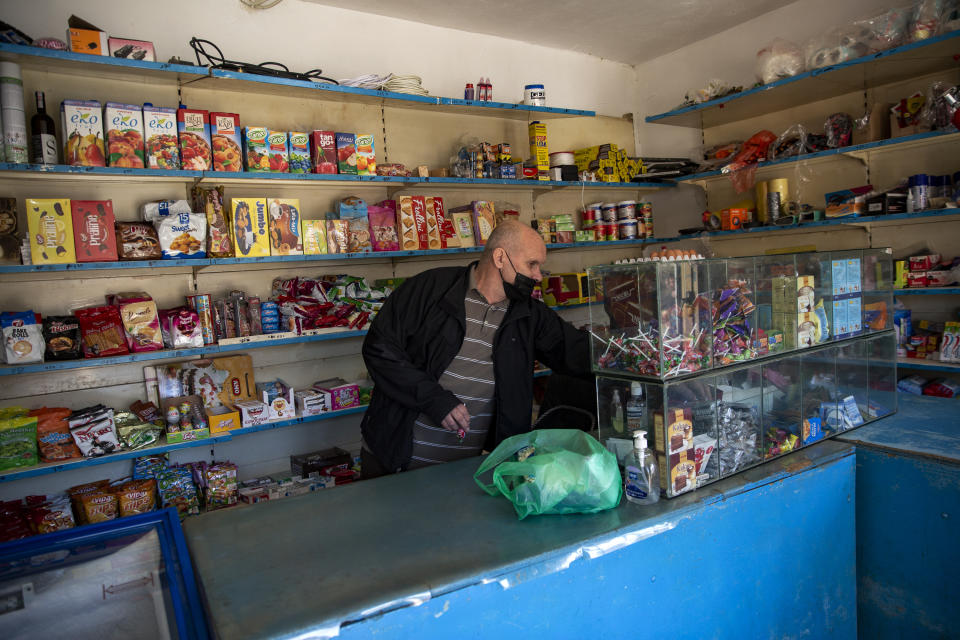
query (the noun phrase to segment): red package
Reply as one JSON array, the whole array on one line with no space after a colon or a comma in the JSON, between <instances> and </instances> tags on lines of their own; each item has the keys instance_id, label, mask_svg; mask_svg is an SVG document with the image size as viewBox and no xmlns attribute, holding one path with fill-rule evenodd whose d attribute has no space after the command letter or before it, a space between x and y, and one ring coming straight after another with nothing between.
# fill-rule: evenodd
<instances>
[{"instance_id":1,"label":"red package","mask_svg":"<svg viewBox=\"0 0 960 640\"><path fill-rule=\"evenodd\" d=\"M723 168L723 173L731 173L747 167L749 165L754 165L767 158L767 152L769 145L777 139L777 136L768 130L763 130L751 136L743 145L743 147L730 163Z\"/></svg>"},{"instance_id":2,"label":"red package","mask_svg":"<svg viewBox=\"0 0 960 640\"><path fill-rule=\"evenodd\" d=\"M70 433L67 419L72 413L70 409L64 408L43 408L31 411L28 415L38 418L37 429L37 442L41 462L51 462L83 457Z\"/></svg>"},{"instance_id":3,"label":"red package","mask_svg":"<svg viewBox=\"0 0 960 640\"><path fill-rule=\"evenodd\" d=\"M118 257L116 240L115 223L111 200L95 201L71 200L72 219L73 223L77 262L90 262L117 261Z\"/></svg>"},{"instance_id":4,"label":"red package","mask_svg":"<svg viewBox=\"0 0 960 640\"><path fill-rule=\"evenodd\" d=\"M427 250L429 247L426 219L426 204L424 196L413 196L411 200L413 216L415 223L418 239L419 250Z\"/></svg>"},{"instance_id":5,"label":"red package","mask_svg":"<svg viewBox=\"0 0 960 640\"><path fill-rule=\"evenodd\" d=\"M332 131L322 131L316 130L311 133L311 144L313 172L319 174L338 174L337 157L335 139L335 133Z\"/></svg>"},{"instance_id":6,"label":"red package","mask_svg":"<svg viewBox=\"0 0 960 640\"><path fill-rule=\"evenodd\" d=\"M368 218L373 251L398 251L400 248L394 207L382 203L368 206Z\"/></svg>"},{"instance_id":7,"label":"red package","mask_svg":"<svg viewBox=\"0 0 960 640\"><path fill-rule=\"evenodd\" d=\"M94 358L129 354L124 330L119 311L115 306L104 306L77 310L75 314L81 329L84 358Z\"/></svg>"}]
</instances>

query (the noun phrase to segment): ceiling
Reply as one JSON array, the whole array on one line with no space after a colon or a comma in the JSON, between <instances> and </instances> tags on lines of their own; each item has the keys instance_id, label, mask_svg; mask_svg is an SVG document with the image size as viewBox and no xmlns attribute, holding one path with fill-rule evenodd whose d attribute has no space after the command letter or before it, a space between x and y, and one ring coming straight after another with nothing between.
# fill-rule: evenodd
<instances>
[{"instance_id":1,"label":"ceiling","mask_svg":"<svg viewBox=\"0 0 960 640\"><path fill-rule=\"evenodd\" d=\"M459 0L365 0L359 4L354 0L305 0L319 4L471 32L485 34L583 53L632 65L650 60L726 30L754 17L790 4L795 0Z\"/></svg>"}]
</instances>

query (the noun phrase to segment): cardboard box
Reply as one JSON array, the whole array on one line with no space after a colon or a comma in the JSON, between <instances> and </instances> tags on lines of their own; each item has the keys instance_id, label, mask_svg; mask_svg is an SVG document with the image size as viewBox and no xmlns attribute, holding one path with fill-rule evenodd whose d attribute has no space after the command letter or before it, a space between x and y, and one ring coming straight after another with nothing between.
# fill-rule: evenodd
<instances>
[{"instance_id":1,"label":"cardboard box","mask_svg":"<svg viewBox=\"0 0 960 640\"><path fill-rule=\"evenodd\" d=\"M211 112L208 117L211 135L212 157L212 166L214 171L231 172L243 172L242 136L239 115L234 113Z\"/></svg>"},{"instance_id":2,"label":"cardboard box","mask_svg":"<svg viewBox=\"0 0 960 640\"><path fill-rule=\"evenodd\" d=\"M537 170L537 176L540 181L550 181L549 168L549 156L546 125L535 120L528 125L528 129L531 159L532 159Z\"/></svg>"},{"instance_id":3,"label":"cardboard box","mask_svg":"<svg viewBox=\"0 0 960 640\"><path fill-rule=\"evenodd\" d=\"M103 116L100 102L94 101L65 100L61 104L61 128L64 144L64 163L73 166L106 166L106 159L104 147Z\"/></svg>"},{"instance_id":4,"label":"cardboard box","mask_svg":"<svg viewBox=\"0 0 960 640\"><path fill-rule=\"evenodd\" d=\"M177 125L180 148L181 166L186 170L207 171L212 167L210 128L207 110L179 108L177 112Z\"/></svg>"},{"instance_id":5,"label":"cardboard box","mask_svg":"<svg viewBox=\"0 0 960 640\"><path fill-rule=\"evenodd\" d=\"M338 174L357 175L356 139L354 133L346 133L336 132L335 137L337 155L338 169Z\"/></svg>"},{"instance_id":6,"label":"cardboard box","mask_svg":"<svg viewBox=\"0 0 960 640\"><path fill-rule=\"evenodd\" d=\"M844 259L831 260L832 295L842 295L850 292L847 286L846 267L846 263Z\"/></svg>"},{"instance_id":7,"label":"cardboard box","mask_svg":"<svg viewBox=\"0 0 960 640\"><path fill-rule=\"evenodd\" d=\"M309 135L304 132L288 132L289 154L289 173L312 173L312 160L310 150Z\"/></svg>"},{"instance_id":8,"label":"cardboard box","mask_svg":"<svg viewBox=\"0 0 960 640\"><path fill-rule=\"evenodd\" d=\"M299 199L290 199L271 198L267 202L269 221L270 255L303 255L303 250L300 205Z\"/></svg>"},{"instance_id":9,"label":"cardboard box","mask_svg":"<svg viewBox=\"0 0 960 640\"><path fill-rule=\"evenodd\" d=\"M320 450L304 454L291 455L290 460L292 474L303 477L316 473L320 475L330 475L331 472L348 470L352 463L352 456L346 451L338 447L328 449Z\"/></svg>"},{"instance_id":10,"label":"cardboard box","mask_svg":"<svg viewBox=\"0 0 960 640\"><path fill-rule=\"evenodd\" d=\"M94 55L110 55L109 40L107 33L88 25L92 28L68 28L67 32L67 40L69 43L70 51L78 53L84 53Z\"/></svg>"},{"instance_id":11,"label":"cardboard box","mask_svg":"<svg viewBox=\"0 0 960 640\"><path fill-rule=\"evenodd\" d=\"M209 428L211 434L225 433L240 428L241 422L240 413L233 408L224 406L207 408L206 411Z\"/></svg>"},{"instance_id":12,"label":"cardboard box","mask_svg":"<svg viewBox=\"0 0 960 640\"><path fill-rule=\"evenodd\" d=\"M320 255L327 253L326 230L326 220L302 220L303 242L303 253L306 255Z\"/></svg>"},{"instance_id":13,"label":"cardboard box","mask_svg":"<svg viewBox=\"0 0 960 640\"><path fill-rule=\"evenodd\" d=\"M338 171L336 142L335 133L331 131L314 130L311 134L311 155L313 172L319 174L336 174Z\"/></svg>"},{"instance_id":14,"label":"cardboard box","mask_svg":"<svg viewBox=\"0 0 960 640\"><path fill-rule=\"evenodd\" d=\"M559 306L581 304L589 299L589 290L582 289L582 284L585 274L577 272L568 273L552 273L542 279L543 302L549 306Z\"/></svg>"},{"instance_id":15,"label":"cardboard box","mask_svg":"<svg viewBox=\"0 0 960 640\"><path fill-rule=\"evenodd\" d=\"M865 204L866 208L865 213L868 215L882 215L906 213L906 208L907 194L902 192L888 192L868 198Z\"/></svg>"},{"instance_id":16,"label":"cardboard box","mask_svg":"<svg viewBox=\"0 0 960 640\"><path fill-rule=\"evenodd\" d=\"M73 225L70 200L66 199L26 199L25 203L30 241L31 259L33 264L60 264L76 262Z\"/></svg>"},{"instance_id":17,"label":"cardboard box","mask_svg":"<svg viewBox=\"0 0 960 640\"><path fill-rule=\"evenodd\" d=\"M833 333L838 337L842 337L850 333L850 331L847 312L848 308L846 299L836 299L832 301L832 319Z\"/></svg>"},{"instance_id":18,"label":"cardboard box","mask_svg":"<svg viewBox=\"0 0 960 640\"><path fill-rule=\"evenodd\" d=\"M849 298L845 301L847 306L846 313L846 320L849 334L858 335L862 330L862 297L858 295Z\"/></svg>"},{"instance_id":19,"label":"cardboard box","mask_svg":"<svg viewBox=\"0 0 960 640\"><path fill-rule=\"evenodd\" d=\"M428 249L439 249L446 248L447 244L442 232L444 217L442 198L437 197L425 196L426 221L428 242Z\"/></svg>"},{"instance_id":20,"label":"cardboard box","mask_svg":"<svg viewBox=\"0 0 960 640\"><path fill-rule=\"evenodd\" d=\"M860 293L862 290L862 281L861 262L860 258L847 258L845 266L846 288L849 293Z\"/></svg>"},{"instance_id":21,"label":"cardboard box","mask_svg":"<svg viewBox=\"0 0 960 640\"><path fill-rule=\"evenodd\" d=\"M461 247L472 247L476 246L476 241L474 236L472 211L456 211L451 210L450 213L452 224Z\"/></svg>"},{"instance_id":22,"label":"cardboard box","mask_svg":"<svg viewBox=\"0 0 960 640\"><path fill-rule=\"evenodd\" d=\"M312 388L316 391L327 393L330 395L330 406L332 411L336 411L360 406L359 395L359 388L357 384L347 384L335 386L327 388L315 384Z\"/></svg>"},{"instance_id":23,"label":"cardboard box","mask_svg":"<svg viewBox=\"0 0 960 640\"><path fill-rule=\"evenodd\" d=\"M145 160L147 168L177 170L181 169L180 152L178 141L177 128L176 109L159 107L143 107L144 136L145 140Z\"/></svg>"},{"instance_id":24,"label":"cardboard box","mask_svg":"<svg viewBox=\"0 0 960 640\"><path fill-rule=\"evenodd\" d=\"M296 391L294 395L296 408L299 415L305 417L319 415L331 410L332 399L329 393L312 389Z\"/></svg>"},{"instance_id":25,"label":"cardboard box","mask_svg":"<svg viewBox=\"0 0 960 640\"><path fill-rule=\"evenodd\" d=\"M176 444L204 439L210 437L210 430L208 425L201 428L185 429L181 429L175 432L169 432L169 426L166 436L168 444ZM171 407L179 407L182 403L187 402L196 410L201 409L202 411L203 401L199 396L193 395L182 395L162 399L160 407L164 416Z\"/></svg>"},{"instance_id":26,"label":"cardboard box","mask_svg":"<svg viewBox=\"0 0 960 640\"><path fill-rule=\"evenodd\" d=\"M108 37L108 47L109 55L113 57L131 60L156 62L154 46L152 42L122 38Z\"/></svg>"},{"instance_id":27,"label":"cardboard box","mask_svg":"<svg viewBox=\"0 0 960 640\"><path fill-rule=\"evenodd\" d=\"M269 128L258 126L247 126L244 130L244 146L243 150L245 167L247 172L270 172L270 164L268 140L270 133Z\"/></svg>"},{"instance_id":28,"label":"cardboard box","mask_svg":"<svg viewBox=\"0 0 960 640\"><path fill-rule=\"evenodd\" d=\"M234 403L234 408L239 412L241 427L244 428L265 424L271 420L270 408L262 402L257 400L245 400Z\"/></svg>"},{"instance_id":29,"label":"cardboard box","mask_svg":"<svg viewBox=\"0 0 960 640\"><path fill-rule=\"evenodd\" d=\"M281 380L277 380L276 383L266 383L257 385L259 399L269 407L270 421L291 419L296 417L296 408L294 396L294 389ZM287 389L284 393L275 395L270 393L268 386L272 386L278 383L282 389Z\"/></svg>"},{"instance_id":30,"label":"cardboard box","mask_svg":"<svg viewBox=\"0 0 960 640\"><path fill-rule=\"evenodd\" d=\"M118 260L115 229L115 220L112 207L112 201L108 200L98 201L70 200L76 258L78 263L93 262L114 261Z\"/></svg>"},{"instance_id":31,"label":"cardboard box","mask_svg":"<svg viewBox=\"0 0 960 640\"><path fill-rule=\"evenodd\" d=\"M157 394L160 399L185 395L197 395L202 399L206 408L232 405L238 401L254 398L256 392L252 360L248 354L237 355L173 363L157 367Z\"/></svg>"},{"instance_id":32,"label":"cardboard box","mask_svg":"<svg viewBox=\"0 0 960 640\"><path fill-rule=\"evenodd\" d=\"M426 250L429 248L429 240L427 232L426 211L426 202L424 196L411 196L412 213L418 240L418 250Z\"/></svg>"},{"instance_id":33,"label":"cardboard box","mask_svg":"<svg viewBox=\"0 0 960 640\"><path fill-rule=\"evenodd\" d=\"M926 254L926 255L909 256L909 270L913 272L925 272L933 269L938 266L941 260L941 254Z\"/></svg>"},{"instance_id":34,"label":"cardboard box","mask_svg":"<svg viewBox=\"0 0 960 640\"><path fill-rule=\"evenodd\" d=\"M356 149L356 171L358 175L377 175L376 170L376 161L374 147L374 138L373 134L357 134L355 139Z\"/></svg>"},{"instance_id":35,"label":"cardboard box","mask_svg":"<svg viewBox=\"0 0 960 640\"><path fill-rule=\"evenodd\" d=\"M145 168L145 153L143 119L143 113L140 105L109 102L105 104L104 121L106 126L107 150L107 158L109 166L129 168Z\"/></svg>"},{"instance_id":36,"label":"cardboard box","mask_svg":"<svg viewBox=\"0 0 960 640\"><path fill-rule=\"evenodd\" d=\"M927 280L927 286L932 287L946 287L955 283L950 270L936 270L934 271L928 271L925 273Z\"/></svg>"},{"instance_id":37,"label":"cardboard box","mask_svg":"<svg viewBox=\"0 0 960 640\"><path fill-rule=\"evenodd\" d=\"M232 198L231 203L231 218L233 225L233 236L235 253L236 257L258 257L270 255L270 242L268 216L266 209L266 200L262 198Z\"/></svg>"}]
</instances>

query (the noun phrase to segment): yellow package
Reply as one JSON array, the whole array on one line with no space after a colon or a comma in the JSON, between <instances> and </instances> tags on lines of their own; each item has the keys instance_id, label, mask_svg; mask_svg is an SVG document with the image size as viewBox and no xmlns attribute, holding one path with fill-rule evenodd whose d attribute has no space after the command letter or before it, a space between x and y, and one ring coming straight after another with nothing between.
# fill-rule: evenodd
<instances>
[{"instance_id":1,"label":"yellow package","mask_svg":"<svg viewBox=\"0 0 960 640\"><path fill-rule=\"evenodd\" d=\"M302 220L303 232L303 252L307 255L318 255L327 253L326 228L326 220Z\"/></svg>"},{"instance_id":2,"label":"yellow package","mask_svg":"<svg viewBox=\"0 0 960 640\"><path fill-rule=\"evenodd\" d=\"M70 203L69 199L27 199L26 204L32 263L37 264L70 263L76 262L73 227Z\"/></svg>"},{"instance_id":3,"label":"yellow package","mask_svg":"<svg viewBox=\"0 0 960 640\"><path fill-rule=\"evenodd\" d=\"M231 218L233 230L235 254L237 258L270 256L270 242L266 202L265 198L233 198L231 202Z\"/></svg>"}]
</instances>

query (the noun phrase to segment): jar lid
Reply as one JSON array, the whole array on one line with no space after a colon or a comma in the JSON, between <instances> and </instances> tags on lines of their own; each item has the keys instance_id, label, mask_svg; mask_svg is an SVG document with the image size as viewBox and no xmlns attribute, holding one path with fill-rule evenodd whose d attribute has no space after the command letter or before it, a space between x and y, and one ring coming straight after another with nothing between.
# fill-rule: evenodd
<instances>
[{"instance_id":1,"label":"jar lid","mask_svg":"<svg viewBox=\"0 0 960 640\"><path fill-rule=\"evenodd\" d=\"M529 85L525 85L525 89L537 89L537 88L541 89L545 88L543 84L527 84Z\"/></svg>"},{"instance_id":2,"label":"jar lid","mask_svg":"<svg viewBox=\"0 0 960 640\"><path fill-rule=\"evenodd\" d=\"M618 207L623 207L634 206L636 205L636 201L630 200L626 200L619 203L618 202Z\"/></svg>"}]
</instances>

